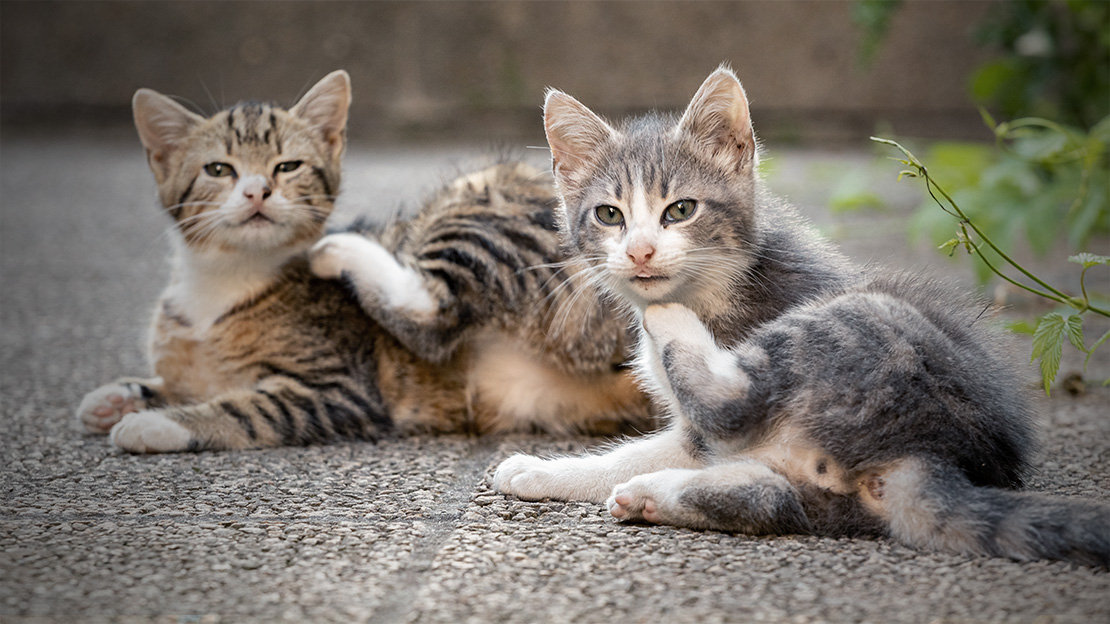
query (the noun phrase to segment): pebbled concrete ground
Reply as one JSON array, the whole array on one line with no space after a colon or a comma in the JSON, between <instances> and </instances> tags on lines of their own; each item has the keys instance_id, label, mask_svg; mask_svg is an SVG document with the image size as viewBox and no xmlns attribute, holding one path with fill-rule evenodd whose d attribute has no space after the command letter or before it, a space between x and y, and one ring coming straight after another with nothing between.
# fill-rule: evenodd
<instances>
[{"instance_id":1,"label":"pebbled concrete ground","mask_svg":"<svg viewBox=\"0 0 1110 624\"><path fill-rule=\"evenodd\" d=\"M0 410L4 431L0 441L0 622L651 622L1110 622L1110 574L1048 562L1024 563L918 552L886 541L750 536L617 524L595 504L513 501L491 491L486 480L499 461L513 452L570 453L600 441L583 438L445 436L251 452L134 457L111 449L105 438L83 434L71 415L82 394L120 375L146 372L141 344L149 309L165 278L166 237L141 149L129 131L63 136L6 132L0 148ZM884 260L899 266L927 265L965 279L966 265L946 265L929 250L906 246L901 224L919 189L875 183L895 207L883 213L829 215L822 207L834 168L867 169L868 154L793 149L776 152L772 188L789 195L859 261ZM1031 489L1110 500L1110 389L1096 388L1077 398L1058 391L1041 402L1046 443ZM343 215L411 206L428 190L489 150L468 146L353 147L347 160ZM1110 376L1105 356L1091 363L1096 380ZM520 151L542 163L542 151Z\"/></svg>"}]
</instances>

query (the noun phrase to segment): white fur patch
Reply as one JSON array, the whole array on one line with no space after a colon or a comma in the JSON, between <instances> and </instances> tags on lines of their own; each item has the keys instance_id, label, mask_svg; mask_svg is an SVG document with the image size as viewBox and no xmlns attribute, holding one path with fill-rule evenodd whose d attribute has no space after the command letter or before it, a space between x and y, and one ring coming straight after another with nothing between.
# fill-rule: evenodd
<instances>
[{"instance_id":1,"label":"white fur patch","mask_svg":"<svg viewBox=\"0 0 1110 624\"><path fill-rule=\"evenodd\" d=\"M345 274L361 292L375 293L382 303L390 308L429 314L437 311L437 303L426 288L422 275L414 269L401 265L393 254L374 241L356 233L340 233L326 236L315 245L310 253L312 272L325 279L335 279Z\"/></svg>"},{"instance_id":2,"label":"white fur patch","mask_svg":"<svg viewBox=\"0 0 1110 624\"><path fill-rule=\"evenodd\" d=\"M187 450L193 435L184 427L160 412L151 410L124 415L122 420L111 429L110 436L111 442L122 449L135 453L177 452Z\"/></svg>"},{"instance_id":3,"label":"white fur patch","mask_svg":"<svg viewBox=\"0 0 1110 624\"><path fill-rule=\"evenodd\" d=\"M493 479L494 487L500 491L527 500L551 499L602 502L607 498L616 484L626 481L637 475L669 468L701 467L683 449L683 434L677 430L668 430L659 434L634 440L618 446L604 454L560 458L547 460L525 455L516 455L504 461L498 468Z\"/></svg>"},{"instance_id":4,"label":"white fur patch","mask_svg":"<svg viewBox=\"0 0 1110 624\"><path fill-rule=\"evenodd\" d=\"M162 296L163 300L170 302L174 310L188 319L195 331L203 332L231 308L255 295L271 285L281 268L296 251L274 250L270 252L246 253L231 253L209 250L179 249L174 261L174 277Z\"/></svg>"}]
</instances>

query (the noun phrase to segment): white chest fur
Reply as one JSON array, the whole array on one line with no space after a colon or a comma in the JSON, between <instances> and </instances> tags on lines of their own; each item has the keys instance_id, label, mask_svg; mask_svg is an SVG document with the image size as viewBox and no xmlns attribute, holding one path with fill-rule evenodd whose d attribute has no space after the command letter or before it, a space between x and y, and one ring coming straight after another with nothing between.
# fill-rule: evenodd
<instances>
[{"instance_id":1,"label":"white chest fur","mask_svg":"<svg viewBox=\"0 0 1110 624\"><path fill-rule=\"evenodd\" d=\"M222 316L236 305L260 293L273 283L282 266L289 258L291 254L287 252L268 254L239 254L225 253L201 255L182 252L175 258L173 277L161 299L197 333L204 333Z\"/></svg>"}]
</instances>

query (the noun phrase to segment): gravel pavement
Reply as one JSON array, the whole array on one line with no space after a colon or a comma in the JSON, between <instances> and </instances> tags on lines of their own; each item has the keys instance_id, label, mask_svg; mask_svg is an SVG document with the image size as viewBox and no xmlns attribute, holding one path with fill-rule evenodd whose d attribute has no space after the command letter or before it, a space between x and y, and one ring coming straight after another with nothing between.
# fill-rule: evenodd
<instances>
[{"instance_id":1,"label":"gravel pavement","mask_svg":"<svg viewBox=\"0 0 1110 624\"><path fill-rule=\"evenodd\" d=\"M148 456L127 455L79 429L72 412L84 393L120 375L146 373L141 344L150 308L166 276L166 221L155 208L154 187L137 140L124 131L39 137L7 131L0 147L0 309L2 313L0 399L6 432L0 444L0 623L12 622L768 622L1110 622L1110 574L1051 562L1026 563L918 552L887 541L748 536L616 523L596 504L516 501L492 492L486 481L499 461L513 452L572 453L599 440L521 435L485 438L446 436L259 451ZM1095 388L1076 398L1059 391L1040 403L1046 442L1031 489L1110 500L1110 389ZM793 149L781 152L771 186L791 195L856 258L964 272L903 244L901 212L830 216L821 207L826 187L814 163L867 164L869 155ZM352 147L347 161L343 215L413 206L422 194L489 149L467 146ZM1110 377L1106 357L1093 362L1095 378ZM541 150L523 151L531 159L543 159ZM890 191L905 203L905 188Z\"/></svg>"}]
</instances>

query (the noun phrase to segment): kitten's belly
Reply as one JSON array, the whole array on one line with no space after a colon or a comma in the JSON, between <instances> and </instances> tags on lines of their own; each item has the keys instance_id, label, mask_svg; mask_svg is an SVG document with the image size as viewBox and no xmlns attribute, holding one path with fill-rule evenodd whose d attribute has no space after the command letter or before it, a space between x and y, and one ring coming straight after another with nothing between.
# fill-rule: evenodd
<instances>
[{"instance_id":1,"label":"kitten's belly","mask_svg":"<svg viewBox=\"0 0 1110 624\"><path fill-rule=\"evenodd\" d=\"M806 483L841 495L859 490L858 476L851 475L818 445L810 441L802 431L788 425L784 425L779 427L766 438L749 447L742 449L729 449L719 454L726 457L735 453L753 458L766 464L795 484Z\"/></svg>"}]
</instances>

